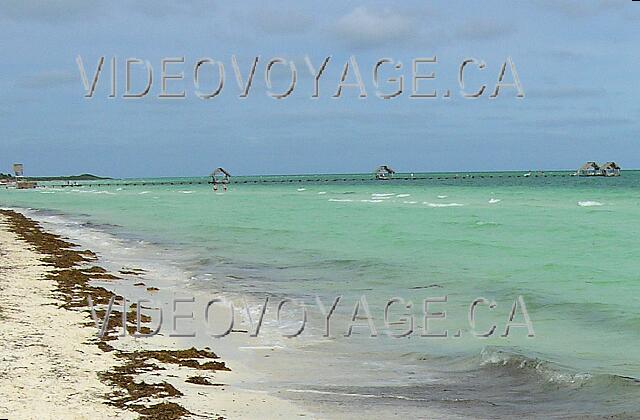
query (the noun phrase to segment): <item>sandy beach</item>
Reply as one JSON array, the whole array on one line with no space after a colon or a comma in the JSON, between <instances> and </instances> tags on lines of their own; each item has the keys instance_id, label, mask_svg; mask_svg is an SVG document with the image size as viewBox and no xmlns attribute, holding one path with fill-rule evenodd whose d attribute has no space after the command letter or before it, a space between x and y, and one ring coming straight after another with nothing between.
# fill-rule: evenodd
<instances>
[{"instance_id":1,"label":"sandy beach","mask_svg":"<svg viewBox=\"0 0 640 420\"><path fill-rule=\"evenodd\" d=\"M248 391L232 385L236 378L249 374L240 366L223 362L211 349L177 348L175 342L158 336L152 340L138 339L131 336L119 337L121 313L112 313L107 336L99 339L85 296L90 293L99 309L95 313L104 315L104 307L114 295L105 288L92 286L94 279L104 282L121 280L118 276L107 272L98 265L97 256L88 250L79 250L72 243L45 231L35 222L14 211L2 211L0 215L0 337L3 343L0 352L3 368L0 374L0 418L21 419L149 418L156 419L201 418L288 418L312 415L286 401L265 393ZM135 329L135 312L128 312L126 327L131 334ZM153 321L147 316L142 316L145 322Z\"/></svg>"}]
</instances>

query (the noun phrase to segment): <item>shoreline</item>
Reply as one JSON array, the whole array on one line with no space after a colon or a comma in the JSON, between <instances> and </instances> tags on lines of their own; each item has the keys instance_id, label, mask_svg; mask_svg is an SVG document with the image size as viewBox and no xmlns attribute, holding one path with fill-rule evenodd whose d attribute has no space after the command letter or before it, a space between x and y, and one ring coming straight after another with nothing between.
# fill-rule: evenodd
<instances>
[{"instance_id":1,"label":"shoreline","mask_svg":"<svg viewBox=\"0 0 640 420\"><path fill-rule=\"evenodd\" d=\"M236 376L251 374L235 364L231 369L209 348L176 348L176 343L162 336L152 339L138 339L130 335L123 337L118 336L124 327L131 335L136 329L136 304L131 305L123 325L117 297L108 287L92 285L96 281L106 284L125 280L118 275L128 273L110 273L99 265L97 256L91 250L78 250L76 245L42 229L40 224L15 211L1 210L0 215L0 322L3 326L1 336L6 344L0 352L3 360L10 360L0 379L0 394L6 402L6 408L0 408L0 417L42 418L42 412L52 413L52 417L69 416L76 418L149 418L176 419L192 417L220 418L254 417L282 417L309 416L300 407L272 395L244 390L229 384ZM104 319L106 304L115 300L106 335L98 339L96 326L86 301L89 294L93 297L100 323ZM142 333L151 331L147 325L153 318L142 314ZM28 375L21 371L28 365Z\"/></svg>"}]
</instances>

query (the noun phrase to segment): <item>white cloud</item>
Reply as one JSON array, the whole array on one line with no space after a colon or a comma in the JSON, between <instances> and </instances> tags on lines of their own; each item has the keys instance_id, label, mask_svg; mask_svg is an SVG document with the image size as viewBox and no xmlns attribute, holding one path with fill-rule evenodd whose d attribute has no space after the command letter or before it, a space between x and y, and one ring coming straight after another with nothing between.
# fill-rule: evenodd
<instances>
[{"instance_id":1,"label":"white cloud","mask_svg":"<svg viewBox=\"0 0 640 420\"><path fill-rule=\"evenodd\" d=\"M391 43L396 41L405 40L414 36L416 32L415 23L411 17L388 10L372 11L365 7L357 7L354 10L338 19L334 26L334 31L337 36L351 47L360 48L366 48L378 46Z\"/></svg>"}]
</instances>

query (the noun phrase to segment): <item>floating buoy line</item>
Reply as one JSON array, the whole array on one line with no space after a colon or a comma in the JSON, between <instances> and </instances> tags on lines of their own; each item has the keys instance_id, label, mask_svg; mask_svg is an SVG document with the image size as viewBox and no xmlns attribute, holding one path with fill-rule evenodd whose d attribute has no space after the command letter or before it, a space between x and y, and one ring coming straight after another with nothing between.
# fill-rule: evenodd
<instances>
[{"instance_id":1,"label":"floating buoy line","mask_svg":"<svg viewBox=\"0 0 640 420\"><path fill-rule=\"evenodd\" d=\"M201 185L234 184L278 184L301 183L341 183L350 182L373 183L391 183L426 180L431 181L464 181L478 179L493 179L520 178L524 179L573 176L571 173L544 173L534 174L528 173L526 174L471 174L452 176L413 176L397 174L392 178L384 179L367 178L363 177L320 176L271 178L252 177L247 179L226 177L223 182L216 179L212 180L158 181L130 181L70 183L41 185L41 188L115 187L166 186Z\"/></svg>"}]
</instances>

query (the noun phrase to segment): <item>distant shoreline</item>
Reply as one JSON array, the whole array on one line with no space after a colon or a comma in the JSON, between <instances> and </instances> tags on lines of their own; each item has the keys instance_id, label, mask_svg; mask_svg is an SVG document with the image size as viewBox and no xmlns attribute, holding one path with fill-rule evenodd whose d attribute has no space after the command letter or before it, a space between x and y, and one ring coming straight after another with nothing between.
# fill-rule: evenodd
<instances>
[{"instance_id":1,"label":"distant shoreline","mask_svg":"<svg viewBox=\"0 0 640 420\"><path fill-rule=\"evenodd\" d=\"M84 174L68 176L61 176L39 177L24 177L23 179L27 181L79 181L102 180L110 180L114 178L102 177L86 173ZM14 176L5 174L0 174L0 180L12 180L16 179Z\"/></svg>"},{"instance_id":2,"label":"distant shoreline","mask_svg":"<svg viewBox=\"0 0 640 420\"><path fill-rule=\"evenodd\" d=\"M90 174L79 174L81 175L63 176L39 177L24 177L25 180L32 181L80 181L103 180L110 180L114 178L102 177ZM0 179L16 179L13 177L0 177Z\"/></svg>"},{"instance_id":3,"label":"distant shoreline","mask_svg":"<svg viewBox=\"0 0 640 420\"><path fill-rule=\"evenodd\" d=\"M132 181L152 179L180 179L203 178L210 178L210 175L187 175L173 176L169 175L159 176L137 177L104 177L86 173L85 174L66 176L46 176L24 177L25 181L43 182L54 181L98 181L102 180L109 181ZM480 170L450 171L400 171L396 173L397 176L418 175L471 175L494 174L521 174L525 173L540 174L571 174L576 172L576 170L566 169L552 169L548 170L490 170L484 171ZM328 173L280 174L232 174L236 178L260 178L283 177L302 177L325 176L368 176L372 174L367 172L337 173ZM0 181L11 180L15 180L15 176L8 174L0 173ZM640 169L631 168L623 171L626 172L633 172L640 171Z\"/></svg>"}]
</instances>

